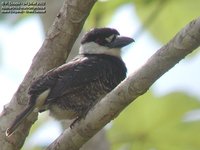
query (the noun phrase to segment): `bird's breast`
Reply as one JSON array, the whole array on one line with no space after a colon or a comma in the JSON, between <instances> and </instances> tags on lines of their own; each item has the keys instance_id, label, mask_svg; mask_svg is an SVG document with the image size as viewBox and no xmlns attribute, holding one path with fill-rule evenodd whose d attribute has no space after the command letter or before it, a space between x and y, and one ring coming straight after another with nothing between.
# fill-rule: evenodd
<instances>
[{"instance_id":1,"label":"bird's breast","mask_svg":"<svg viewBox=\"0 0 200 150\"><path fill-rule=\"evenodd\" d=\"M50 111L50 116L51 116L58 120L73 119L77 116L77 113L74 111L70 109L61 109L59 105L51 105L49 109Z\"/></svg>"}]
</instances>

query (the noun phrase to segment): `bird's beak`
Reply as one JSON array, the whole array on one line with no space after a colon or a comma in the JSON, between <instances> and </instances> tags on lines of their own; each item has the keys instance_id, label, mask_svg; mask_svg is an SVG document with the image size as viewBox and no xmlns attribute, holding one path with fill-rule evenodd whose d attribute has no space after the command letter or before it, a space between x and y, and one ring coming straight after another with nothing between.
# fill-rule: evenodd
<instances>
[{"instance_id":1,"label":"bird's beak","mask_svg":"<svg viewBox=\"0 0 200 150\"><path fill-rule=\"evenodd\" d=\"M134 39L127 37L121 36L120 36L116 37L116 39L114 41L110 43L109 47L112 48L121 48L135 41L134 40Z\"/></svg>"}]
</instances>

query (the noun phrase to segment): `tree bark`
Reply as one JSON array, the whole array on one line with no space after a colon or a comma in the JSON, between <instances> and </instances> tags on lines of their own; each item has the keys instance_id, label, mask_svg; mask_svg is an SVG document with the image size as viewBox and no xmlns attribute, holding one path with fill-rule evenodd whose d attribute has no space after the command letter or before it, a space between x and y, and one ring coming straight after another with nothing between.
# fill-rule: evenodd
<instances>
[{"instance_id":1,"label":"tree bark","mask_svg":"<svg viewBox=\"0 0 200 150\"><path fill-rule=\"evenodd\" d=\"M81 30L86 19L89 14L92 7L95 4L96 0L65 0L62 7L57 16L53 24L50 28L44 41L42 46L34 58L31 66L29 70L12 99L10 103L6 106L1 114L0 119L0 144L2 150L10 150L19 149L22 147L25 140L29 132L30 128L37 118L37 114L35 113L32 114L31 117L27 118L24 122L12 136L8 137L5 136L5 131L9 126L16 116L18 114L26 107L28 100L27 90L32 81L40 75L43 74L49 70L60 65L64 63L75 41Z\"/></svg>"},{"instance_id":2,"label":"tree bark","mask_svg":"<svg viewBox=\"0 0 200 150\"><path fill-rule=\"evenodd\" d=\"M54 18L55 18L58 13L58 12L62 5L63 1L63 0L58 1L52 0L48 0L48 1L46 4L46 9L47 13L45 14L41 14L40 16L43 26L43 30L44 28L45 34L47 32L49 27L50 27L52 23ZM108 142L106 137L105 130L101 130L101 131L87 142L81 149L82 150L109 150L109 142ZM67 62L74 58L78 53L82 36L84 35L84 31L80 32L80 33L73 46L72 49L69 54L66 61ZM67 124L66 125L66 121L65 121L61 122L61 123L64 128L67 125L68 128L71 123L71 121ZM37 0L40 1L44 1L42 0Z\"/></svg>"},{"instance_id":3,"label":"tree bark","mask_svg":"<svg viewBox=\"0 0 200 150\"><path fill-rule=\"evenodd\" d=\"M155 81L187 55L190 53L200 45L200 17L191 22L185 27L170 41L156 52L137 72L133 73L120 84L110 93L105 96L92 110L91 109L84 120L83 118L80 122L76 123L72 129L68 128L46 149L49 150L77 150L108 123L116 117L118 116L121 111L138 97L146 92Z\"/></svg>"}]
</instances>

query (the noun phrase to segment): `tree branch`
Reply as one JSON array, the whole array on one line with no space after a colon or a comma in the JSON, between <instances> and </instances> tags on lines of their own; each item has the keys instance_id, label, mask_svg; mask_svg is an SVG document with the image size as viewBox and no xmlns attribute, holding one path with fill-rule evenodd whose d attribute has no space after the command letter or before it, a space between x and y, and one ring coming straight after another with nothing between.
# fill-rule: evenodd
<instances>
[{"instance_id":1,"label":"tree branch","mask_svg":"<svg viewBox=\"0 0 200 150\"><path fill-rule=\"evenodd\" d=\"M51 69L64 63L70 51L73 44L81 30L86 19L89 14L92 7L95 4L96 0L65 0L64 3L53 24L50 28L45 40L44 41L42 46L34 58L31 66L23 81L14 95L9 105L5 106L3 111L0 117L0 141L1 149L6 150L20 149L22 146L27 136L31 126L36 121L37 115L33 113L19 128L12 136L8 137L5 136L5 131L14 119L21 111L27 105L28 99L27 90L31 82L35 78Z\"/></svg>"},{"instance_id":2,"label":"tree branch","mask_svg":"<svg viewBox=\"0 0 200 150\"><path fill-rule=\"evenodd\" d=\"M145 65L136 72L132 74L127 78L118 86L110 93L97 104L88 114L85 119L82 119L79 123L75 124L72 129L68 128L46 149L49 150L77 150L87 141L108 123L116 117L118 116L121 111L138 97L146 92L153 83L161 76L171 68L175 65L188 54L190 53L200 45L200 18L199 18L189 23L185 28L184 28L168 43L161 48L147 61Z\"/></svg>"}]
</instances>

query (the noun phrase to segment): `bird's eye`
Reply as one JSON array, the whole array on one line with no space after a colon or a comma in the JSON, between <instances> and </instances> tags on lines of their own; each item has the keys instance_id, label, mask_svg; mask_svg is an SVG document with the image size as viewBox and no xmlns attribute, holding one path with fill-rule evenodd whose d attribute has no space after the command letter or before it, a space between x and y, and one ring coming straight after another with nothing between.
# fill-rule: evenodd
<instances>
[{"instance_id":1,"label":"bird's eye","mask_svg":"<svg viewBox=\"0 0 200 150\"><path fill-rule=\"evenodd\" d=\"M116 36L116 34L115 36L114 34L104 39L108 42L109 43L110 43L115 40Z\"/></svg>"}]
</instances>

